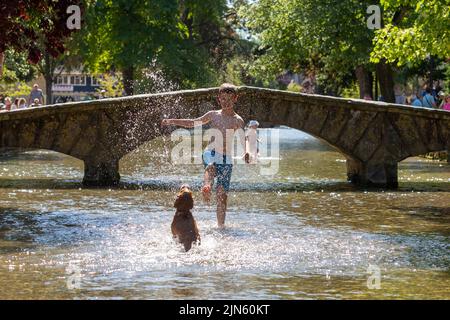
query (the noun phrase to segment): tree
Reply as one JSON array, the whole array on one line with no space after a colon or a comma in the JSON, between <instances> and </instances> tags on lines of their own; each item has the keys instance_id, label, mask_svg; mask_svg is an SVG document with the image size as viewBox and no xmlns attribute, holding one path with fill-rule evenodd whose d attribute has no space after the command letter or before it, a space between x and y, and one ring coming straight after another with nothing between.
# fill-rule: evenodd
<instances>
[{"instance_id":1,"label":"tree","mask_svg":"<svg viewBox=\"0 0 450 320\"><path fill-rule=\"evenodd\" d=\"M71 34L72 30L67 28L66 24L68 16L66 12L69 5L79 5L81 0L62 0L58 1L48 0L35 1L25 0L4 0L0 2L0 11L2 15L0 22L0 53L4 54L7 49L14 49L19 52L28 52L28 61L35 64L39 62L42 56L42 50L37 46L37 42L41 39L50 55L56 57L64 52L64 40Z\"/></svg>"},{"instance_id":2,"label":"tree","mask_svg":"<svg viewBox=\"0 0 450 320\"><path fill-rule=\"evenodd\" d=\"M125 91L128 95L133 94L133 83L136 70L144 66L155 58L164 54L174 47L177 36L180 31L177 27L176 18L178 13L176 0L148 0L144 1L128 0L97 0L87 2L85 21L86 26L79 35L80 52L85 59L86 67L93 72L106 72L114 69L122 72Z\"/></svg>"},{"instance_id":3,"label":"tree","mask_svg":"<svg viewBox=\"0 0 450 320\"><path fill-rule=\"evenodd\" d=\"M374 1L345 0L341 1L329 0L320 1L306 0L260 0L249 4L241 10L241 14L248 28L258 43L261 54L253 69L254 73L273 77L286 69L296 72L303 71L314 74L322 82L321 86L330 87L325 92L337 92L350 83L351 77L357 77L361 98L367 95L373 96L373 73L375 70L381 93L386 101L395 102L393 75L391 60L381 57L377 60L370 60L371 54L374 50L373 40L375 36L375 32L367 27L367 17L366 10ZM389 8L384 14L392 17L392 21L396 22L403 17L402 6Z\"/></svg>"},{"instance_id":4,"label":"tree","mask_svg":"<svg viewBox=\"0 0 450 320\"><path fill-rule=\"evenodd\" d=\"M37 72L36 67L27 62L27 54L18 52L12 49L10 49L5 52L4 68L0 82L0 93L5 96L12 96L14 97L28 95L31 89L31 88L25 84L33 79Z\"/></svg>"},{"instance_id":5,"label":"tree","mask_svg":"<svg viewBox=\"0 0 450 320\"><path fill-rule=\"evenodd\" d=\"M174 68L169 64L167 70L169 74L175 73L175 77L188 80L186 86L193 87L215 84L219 82L226 71L228 62L235 56L239 43L239 39L233 27L232 17L234 12L233 8L227 5L228 1L220 0L206 0L202 1L192 0L179 1L181 15L180 16L181 25L186 27L187 32L180 43L181 52L186 52L182 55L177 54L182 64ZM182 79L181 84L184 87Z\"/></svg>"},{"instance_id":6,"label":"tree","mask_svg":"<svg viewBox=\"0 0 450 320\"><path fill-rule=\"evenodd\" d=\"M377 63L384 61L402 67L404 66L409 69L420 68L427 64L427 70L421 74L426 74L429 86L432 86L435 75L440 74L437 68L440 64L439 61L450 57L450 13L448 0L410 0L401 2L393 0L380 0L384 10L384 24L383 28L377 31L374 40L374 48L371 54L371 61Z\"/></svg>"},{"instance_id":7,"label":"tree","mask_svg":"<svg viewBox=\"0 0 450 320\"><path fill-rule=\"evenodd\" d=\"M384 24L383 28L377 31L374 40L374 48L371 54L371 58L373 62L377 62L383 59L401 66L410 63L416 64L430 57L445 58L450 58L450 2L447 0L408 0L404 1L390 0L380 0L384 10Z\"/></svg>"},{"instance_id":8,"label":"tree","mask_svg":"<svg viewBox=\"0 0 450 320\"><path fill-rule=\"evenodd\" d=\"M245 7L240 12L250 32L254 34L263 54L258 59L253 69L255 73L264 74L271 77L287 69L298 72L312 73L322 80L322 87L328 87L328 91L337 91L341 89L336 87L336 83L347 84L349 76L357 70L359 83L365 82L361 87L361 95L372 95L372 84L370 77L373 67L369 62L373 32L366 27L365 13L370 1L356 1L351 0L341 1L327 0L323 1L303 0L262 0L252 3Z\"/></svg>"},{"instance_id":9,"label":"tree","mask_svg":"<svg viewBox=\"0 0 450 320\"><path fill-rule=\"evenodd\" d=\"M55 57L49 52L45 45L41 43L41 45L37 47L41 48L43 55L43 59L40 60L36 66L39 71L43 76L45 80L46 84L46 104L53 104L53 94L52 87L55 79L57 75L57 70L60 74L64 70L69 71L73 68L79 67L82 63L80 57L71 53L71 49L75 44L68 38L65 44L66 48L65 52Z\"/></svg>"},{"instance_id":10,"label":"tree","mask_svg":"<svg viewBox=\"0 0 450 320\"><path fill-rule=\"evenodd\" d=\"M36 66L31 64L27 60L27 53L19 52L13 49L5 50L5 56L4 65L5 73L2 79L8 82L28 82L32 80L36 77L37 71Z\"/></svg>"},{"instance_id":11,"label":"tree","mask_svg":"<svg viewBox=\"0 0 450 320\"><path fill-rule=\"evenodd\" d=\"M102 97L105 98L119 97L122 96L124 90L121 79L118 76L106 74L102 76L104 77L99 77L98 79L100 86L97 90L98 93L101 93Z\"/></svg>"},{"instance_id":12,"label":"tree","mask_svg":"<svg viewBox=\"0 0 450 320\"><path fill-rule=\"evenodd\" d=\"M4 52L0 52L0 78L3 74L3 65L5 56Z\"/></svg>"},{"instance_id":13,"label":"tree","mask_svg":"<svg viewBox=\"0 0 450 320\"><path fill-rule=\"evenodd\" d=\"M93 72L121 71L126 94L130 95L143 86L135 85L136 79L144 80L139 78L144 70L162 71L166 76L181 87L194 87L214 82L218 79L218 70L222 69L234 51L232 45L236 38L234 31L226 21L227 8L227 0L148 0L144 1L132 0L92 0L87 3L85 19L85 27L77 37L80 45L80 52L85 59L86 67Z\"/></svg>"},{"instance_id":14,"label":"tree","mask_svg":"<svg viewBox=\"0 0 450 320\"><path fill-rule=\"evenodd\" d=\"M53 80L53 73L65 50L65 42L71 34L73 30L67 27L67 20L69 16L66 11L70 5L80 5L81 0L63 0L59 1L47 0L38 1L22 0L15 1L9 0L5 0L0 3L0 11L2 14L0 21L0 55L4 55L7 49L12 49L16 52L26 52L28 62L35 64L40 63L38 67L46 81L46 87L47 103L52 103L51 93Z\"/></svg>"},{"instance_id":15,"label":"tree","mask_svg":"<svg viewBox=\"0 0 450 320\"><path fill-rule=\"evenodd\" d=\"M0 89L3 96L15 97L19 97L28 96L31 90L31 87L27 85L27 84L23 82L15 83L10 83L0 82Z\"/></svg>"}]
</instances>

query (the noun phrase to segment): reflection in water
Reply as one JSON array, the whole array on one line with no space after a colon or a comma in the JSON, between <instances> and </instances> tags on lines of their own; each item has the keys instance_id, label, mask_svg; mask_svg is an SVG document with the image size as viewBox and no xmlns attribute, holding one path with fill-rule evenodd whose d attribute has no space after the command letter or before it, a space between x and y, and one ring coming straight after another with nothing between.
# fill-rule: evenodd
<instances>
[{"instance_id":1,"label":"reflection in water","mask_svg":"<svg viewBox=\"0 0 450 320\"><path fill-rule=\"evenodd\" d=\"M160 139L148 143L121 161L122 186L112 189L86 189L81 187L82 161L47 151L32 151L11 153L0 159L0 283L0 298L228 298L329 298L449 298L449 235L450 171L447 163L410 158L400 164L400 190L392 191L358 189L345 181L345 162L343 156L318 141L294 130L283 129L281 134L280 171L274 176L258 176L258 167L236 166L233 175L233 189L230 195L226 230L216 229L214 206L206 206L197 200L194 212L202 237L202 245L186 253L170 237L170 223L174 213L172 206L175 193L171 188L185 182L200 186L202 165L170 165L167 142ZM369 290L366 285L368 264L380 266L382 290ZM81 271L80 289L69 290L67 286L67 267L75 264ZM197 191L194 199L201 199Z\"/></svg>"}]
</instances>

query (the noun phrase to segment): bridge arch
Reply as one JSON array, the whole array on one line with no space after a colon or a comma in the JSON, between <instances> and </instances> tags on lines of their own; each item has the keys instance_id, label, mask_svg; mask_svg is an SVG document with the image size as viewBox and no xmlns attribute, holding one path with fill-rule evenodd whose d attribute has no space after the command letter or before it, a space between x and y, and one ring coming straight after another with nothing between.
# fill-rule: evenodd
<instances>
[{"instance_id":1,"label":"bridge arch","mask_svg":"<svg viewBox=\"0 0 450 320\"><path fill-rule=\"evenodd\" d=\"M239 87L240 98L235 110L246 120L257 119L265 127L284 125L301 130L328 143L347 157L347 172L349 180L357 184L397 187L397 163L408 157L430 152L450 149L450 112L368 101L323 96L249 87ZM197 117L209 110L217 107L215 98L219 88L211 88L127 97L61 104L0 113L0 148L13 147L44 149L52 150L69 155L84 161L85 168L83 184L87 185L106 186L117 184L120 180L119 161L123 156L155 137L169 133L171 129L161 129L160 120L167 117Z\"/></svg>"},{"instance_id":2,"label":"bridge arch","mask_svg":"<svg viewBox=\"0 0 450 320\"><path fill-rule=\"evenodd\" d=\"M35 186L39 188L42 186L53 185L58 181L54 180L62 178L65 180L70 179L75 185L83 168L83 162L79 159L58 152L53 150L43 149L34 149L13 147L0 149L0 163L4 168L1 181L1 186ZM41 162L46 162L42 166ZM19 176L20 180L16 180Z\"/></svg>"},{"instance_id":3,"label":"bridge arch","mask_svg":"<svg viewBox=\"0 0 450 320\"><path fill-rule=\"evenodd\" d=\"M399 162L406 158L434 151L450 150L449 113L443 111L377 102L313 95L289 93L284 91L257 89L250 89L245 97L250 106L244 110L249 110L247 117L258 119L266 126L285 125L298 129L324 141L342 153L347 159L347 175L349 180L357 184L390 187L398 187L397 167Z\"/></svg>"}]
</instances>

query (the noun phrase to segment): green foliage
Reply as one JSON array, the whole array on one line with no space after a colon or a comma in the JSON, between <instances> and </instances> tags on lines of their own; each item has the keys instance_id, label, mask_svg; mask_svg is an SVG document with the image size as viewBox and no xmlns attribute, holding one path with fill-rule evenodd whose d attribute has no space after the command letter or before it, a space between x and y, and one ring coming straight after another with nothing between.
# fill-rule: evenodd
<instances>
[{"instance_id":1,"label":"green foliage","mask_svg":"<svg viewBox=\"0 0 450 320\"><path fill-rule=\"evenodd\" d=\"M177 7L175 1L156 0L152 1L118 0L96 0L86 2L85 27L79 35L80 47L85 59L86 66L93 71L103 72L115 68L120 69L136 65L144 65L157 55L165 53L177 35L176 22Z\"/></svg>"},{"instance_id":2,"label":"green foliage","mask_svg":"<svg viewBox=\"0 0 450 320\"><path fill-rule=\"evenodd\" d=\"M250 74L250 69L254 61L252 56L245 54L238 54L233 57L227 62L225 71L222 74L219 80L219 83L232 83L236 85L262 86L263 84L261 81Z\"/></svg>"},{"instance_id":3,"label":"green foliage","mask_svg":"<svg viewBox=\"0 0 450 320\"><path fill-rule=\"evenodd\" d=\"M226 72L224 73L223 82L230 83L232 83L236 85L245 85L245 78L247 75L248 67L249 67L247 63L244 59L243 57L237 56L232 59L228 63L226 68Z\"/></svg>"},{"instance_id":4,"label":"green foliage","mask_svg":"<svg viewBox=\"0 0 450 320\"><path fill-rule=\"evenodd\" d=\"M443 71L445 75L445 79L447 79L446 88L444 88L446 91L446 93L450 93L450 65L447 63L445 66L444 70Z\"/></svg>"},{"instance_id":5,"label":"green foliage","mask_svg":"<svg viewBox=\"0 0 450 320\"><path fill-rule=\"evenodd\" d=\"M404 1L392 0L381 0L380 2L384 9L384 27L376 32L374 40L374 49L371 54L371 61L378 62L381 58L385 58L389 62L395 62L399 65L405 65L409 63L418 63L427 57L432 56L447 58L450 56L450 4L449 0L408 0Z\"/></svg>"},{"instance_id":6,"label":"green foliage","mask_svg":"<svg viewBox=\"0 0 450 320\"><path fill-rule=\"evenodd\" d=\"M11 49L6 51L6 56L4 64L3 74L0 80L0 93L6 96L17 97L25 96L29 95L31 88L25 83L32 80L35 76L36 72L36 68L27 62L27 56L25 53L21 54Z\"/></svg>"},{"instance_id":7,"label":"green foliage","mask_svg":"<svg viewBox=\"0 0 450 320\"><path fill-rule=\"evenodd\" d=\"M27 97L30 93L32 88L25 83L24 82L10 83L6 83L2 80L0 83L0 91L5 97L7 96L16 98L17 97Z\"/></svg>"},{"instance_id":8,"label":"green foliage","mask_svg":"<svg viewBox=\"0 0 450 320\"><path fill-rule=\"evenodd\" d=\"M235 37L234 32L227 23L224 16L227 9L226 0L143 0L92 0L86 2L85 26L76 37L80 47L78 51L85 59L85 67L94 72L122 71L127 68L134 70L134 77L141 81L142 70L154 68L160 70L182 88L203 86L217 83L222 69L232 54ZM137 83L138 90L148 86Z\"/></svg>"},{"instance_id":9,"label":"green foliage","mask_svg":"<svg viewBox=\"0 0 450 320\"><path fill-rule=\"evenodd\" d=\"M386 59L388 63L396 62L412 71L420 65L422 70L417 70L418 74L433 79L441 77L438 63L425 67L423 62L426 57L433 59L450 57L450 13L449 0L381 0L384 27L376 32L368 29L366 11L369 5L376 4L372 1L348 0L337 1L333 0L316 1L312 0L259 0L240 7L240 13L247 28L258 46L256 62L250 67L250 73L267 81L274 78L286 70L314 75L317 82L316 88L319 93L337 95L343 94L348 96L354 94L350 88L355 76L353 72L357 66L362 66L370 72L374 70L374 64ZM403 69L395 71L403 72Z\"/></svg>"},{"instance_id":10,"label":"green foliage","mask_svg":"<svg viewBox=\"0 0 450 320\"><path fill-rule=\"evenodd\" d=\"M102 94L102 96L106 98L107 97L109 98L114 97L118 97L122 96L124 88L122 83L121 78L118 77L114 75L105 74L101 77L97 78L100 85L98 89L97 88L97 92Z\"/></svg>"},{"instance_id":11,"label":"green foliage","mask_svg":"<svg viewBox=\"0 0 450 320\"><path fill-rule=\"evenodd\" d=\"M406 83L408 80L417 78L419 76L425 79L450 79L448 74L445 74L449 67L447 62L446 64L445 59L440 59L434 56L433 57L427 58L418 62L416 61L411 61L401 67L397 68L397 73L396 80L401 83Z\"/></svg>"},{"instance_id":12,"label":"green foliage","mask_svg":"<svg viewBox=\"0 0 450 320\"><path fill-rule=\"evenodd\" d=\"M6 82L17 82L21 81L28 82L35 78L37 71L35 66L31 64L27 61L27 54L22 52L18 52L13 49L10 49L5 52L5 56L4 67L7 71L3 74L3 80Z\"/></svg>"},{"instance_id":13,"label":"green foliage","mask_svg":"<svg viewBox=\"0 0 450 320\"><path fill-rule=\"evenodd\" d=\"M294 82L291 82L287 87L287 91L296 92L298 93L302 91L302 89L301 85L298 84Z\"/></svg>"},{"instance_id":14,"label":"green foliage","mask_svg":"<svg viewBox=\"0 0 450 320\"><path fill-rule=\"evenodd\" d=\"M359 87L356 82L353 82L351 85L346 88L345 87L342 91L342 97L347 98L351 98L358 99L360 98Z\"/></svg>"},{"instance_id":15,"label":"green foliage","mask_svg":"<svg viewBox=\"0 0 450 320\"><path fill-rule=\"evenodd\" d=\"M305 72L317 75L317 79L325 81L322 85L325 91L335 92L340 90L356 66L369 63L373 32L367 28L365 13L370 1L347 0L343 1L327 0L322 1L304 0L259 0L241 8L240 13L246 22L246 26L254 36L259 46L260 55L250 70L253 75L266 79L272 78L288 69L294 72ZM332 83L339 88L329 88Z\"/></svg>"},{"instance_id":16,"label":"green foliage","mask_svg":"<svg viewBox=\"0 0 450 320\"><path fill-rule=\"evenodd\" d=\"M41 47L36 44L40 42L43 44L47 52L56 57L63 53L65 49L63 43L67 37L71 34L72 30L66 27L66 22L68 15L66 14L67 8L71 5L79 5L81 0L42 0L36 1L22 0L8 1L2 0L0 4L0 11L2 16L0 20L0 52L4 52L8 49L14 49L18 52L26 53L28 61L34 64L38 63L42 56L43 51Z\"/></svg>"}]
</instances>

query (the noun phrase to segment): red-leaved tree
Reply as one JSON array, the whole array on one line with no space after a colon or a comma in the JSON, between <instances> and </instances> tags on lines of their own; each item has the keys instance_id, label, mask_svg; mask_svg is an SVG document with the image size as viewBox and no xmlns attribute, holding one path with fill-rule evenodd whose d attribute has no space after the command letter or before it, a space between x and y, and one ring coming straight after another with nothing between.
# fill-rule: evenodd
<instances>
[{"instance_id":1,"label":"red-leaved tree","mask_svg":"<svg viewBox=\"0 0 450 320\"><path fill-rule=\"evenodd\" d=\"M66 24L69 14L65 12L70 5L80 5L81 0L41 0L37 1L33 0L2 0L0 3L0 52L4 52L7 48L13 48L20 51L27 50L29 61L36 64L41 58L43 49L38 47L38 43L42 42L48 52L55 57L64 52L64 41L70 34L73 30L69 29Z\"/></svg>"},{"instance_id":2,"label":"red-leaved tree","mask_svg":"<svg viewBox=\"0 0 450 320\"><path fill-rule=\"evenodd\" d=\"M14 0L1 0L0 5L0 77L2 70L2 64L6 50L11 49L21 52L27 53L29 63L37 64L42 59L51 57L56 58L65 52L64 42L73 31L67 27L67 21L70 15L67 11L68 7L72 5L81 5L81 0ZM53 76L50 73L46 78Z\"/></svg>"}]
</instances>

